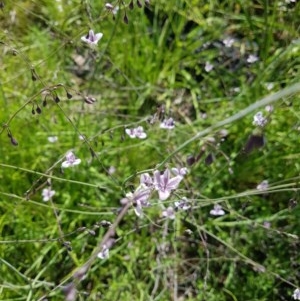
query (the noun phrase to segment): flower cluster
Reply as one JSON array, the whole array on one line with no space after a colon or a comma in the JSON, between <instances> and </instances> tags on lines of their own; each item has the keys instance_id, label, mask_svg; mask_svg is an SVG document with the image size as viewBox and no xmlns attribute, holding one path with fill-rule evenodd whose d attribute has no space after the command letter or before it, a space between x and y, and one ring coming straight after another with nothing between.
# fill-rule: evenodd
<instances>
[{"instance_id":1,"label":"flower cluster","mask_svg":"<svg viewBox=\"0 0 300 301\"><path fill-rule=\"evenodd\" d=\"M140 176L140 184L135 191L126 194L126 198L121 200L122 203L130 201L134 205L135 209L134 210L137 216L142 217L143 215L143 208L151 206L150 198L153 192L157 191L159 200L164 201L170 197L172 192L176 190L186 174L187 174L187 168L172 168L171 170L167 168L162 174L159 170L155 170L152 178L149 173L145 173ZM185 197L179 201L175 202L175 209L186 210L190 208ZM169 207L163 211L162 215L171 219L175 219L175 212L173 207Z\"/></svg>"}]
</instances>

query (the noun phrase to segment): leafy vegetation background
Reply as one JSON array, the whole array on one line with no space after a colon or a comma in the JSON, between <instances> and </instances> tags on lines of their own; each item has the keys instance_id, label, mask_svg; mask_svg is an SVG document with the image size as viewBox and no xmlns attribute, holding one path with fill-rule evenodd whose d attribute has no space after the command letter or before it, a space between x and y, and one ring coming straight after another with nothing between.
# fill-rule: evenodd
<instances>
[{"instance_id":1,"label":"leafy vegetation background","mask_svg":"<svg viewBox=\"0 0 300 301\"><path fill-rule=\"evenodd\" d=\"M0 68L0 300L72 300L67 285L74 282L79 300L290 300L293 291L300 285L299 258L299 144L300 122L299 103L300 5L295 1L155 0L139 9L136 1L131 11L129 1L116 1L111 4L120 8L116 16L106 9L104 1L74 0L1 1ZM115 222L121 207L120 200L137 186L141 172L175 166L188 167L189 173L172 198L165 201L167 206L183 196L187 197L192 205L190 210L177 213L174 221L162 217L158 198L147 208L143 219L138 218L131 207L116 229L109 259L96 259L80 280L73 276L93 254L107 230L102 221ZM62 171L60 167L65 155L70 149L82 160L80 165ZM92 49L80 40L91 29L104 35L96 48ZM125 133L125 128L142 125L148 136L145 140L131 139ZM175 118L176 126L172 131L159 128L159 115ZM254 114L259 111L268 117L268 123L262 130L252 124ZM273 110L269 114L262 105L242 111L270 94ZM41 192L49 183L56 193L51 201L43 202ZM226 213L218 218L209 214L215 203L221 204ZM262 192L255 187L264 180L269 180L269 188ZM223 40L230 37L235 39L232 47L225 47ZM88 105L84 100L85 96L94 97L96 102ZM49 136L58 136L58 141L52 144L48 141ZM205 71L206 61L214 66L210 72ZM248 62L249 54L259 59L253 63ZM253 137L260 137L258 143L253 143Z\"/></svg>"}]
</instances>

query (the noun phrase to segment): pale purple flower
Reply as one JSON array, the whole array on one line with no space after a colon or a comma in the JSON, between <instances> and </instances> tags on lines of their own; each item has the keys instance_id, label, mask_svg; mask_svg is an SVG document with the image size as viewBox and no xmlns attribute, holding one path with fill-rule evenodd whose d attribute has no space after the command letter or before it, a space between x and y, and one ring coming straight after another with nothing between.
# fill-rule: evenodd
<instances>
[{"instance_id":1,"label":"pale purple flower","mask_svg":"<svg viewBox=\"0 0 300 301\"><path fill-rule=\"evenodd\" d=\"M66 161L62 162L62 166L60 167L65 168L71 167L77 165L81 163L81 159L76 158L74 154L71 151L67 153L66 157Z\"/></svg>"},{"instance_id":2,"label":"pale purple flower","mask_svg":"<svg viewBox=\"0 0 300 301\"><path fill-rule=\"evenodd\" d=\"M250 54L247 59L247 61L249 64L256 63L254 62L258 61L258 57L256 55Z\"/></svg>"},{"instance_id":3,"label":"pale purple flower","mask_svg":"<svg viewBox=\"0 0 300 301\"><path fill-rule=\"evenodd\" d=\"M259 126L260 127L264 127L267 123L267 118L264 117L262 112L258 112L254 115L253 120L253 125Z\"/></svg>"},{"instance_id":4,"label":"pale purple flower","mask_svg":"<svg viewBox=\"0 0 300 301\"><path fill-rule=\"evenodd\" d=\"M130 128L125 129L126 134L128 134L130 138L135 138L144 139L148 136L147 135L144 131L143 127L141 126L136 127L138 128L128 129Z\"/></svg>"},{"instance_id":5,"label":"pale purple flower","mask_svg":"<svg viewBox=\"0 0 300 301\"><path fill-rule=\"evenodd\" d=\"M215 67L209 62L207 62L206 61L205 66L204 68L206 72L208 72L213 71L211 70Z\"/></svg>"},{"instance_id":6,"label":"pale purple flower","mask_svg":"<svg viewBox=\"0 0 300 301\"><path fill-rule=\"evenodd\" d=\"M300 300L300 289L299 288L295 289L295 290L292 296L294 300Z\"/></svg>"},{"instance_id":7,"label":"pale purple flower","mask_svg":"<svg viewBox=\"0 0 300 301\"><path fill-rule=\"evenodd\" d=\"M143 207L149 207L150 205L149 198L151 193L151 189L144 184L140 184L134 193L130 193L132 192L126 194L126 198L131 201L132 201L135 206L134 210L137 216L139 217L143 217Z\"/></svg>"},{"instance_id":8,"label":"pale purple flower","mask_svg":"<svg viewBox=\"0 0 300 301\"><path fill-rule=\"evenodd\" d=\"M102 250L98 253L97 257L101 259L108 259L109 257L109 248L105 245L103 245Z\"/></svg>"},{"instance_id":9,"label":"pale purple flower","mask_svg":"<svg viewBox=\"0 0 300 301\"><path fill-rule=\"evenodd\" d=\"M43 201L46 202L50 200L55 194L55 191L53 190L50 189L52 188L46 188L44 189L43 189L42 193Z\"/></svg>"},{"instance_id":10,"label":"pale purple flower","mask_svg":"<svg viewBox=\"0 0 300 301\"><path fill-rule=\"evenodd\" d=\"M172 220L175 219L175 212L173 208L174 207L169 206L171 207L169 207L166 209L162 211L162 216Z\"/></svg>"},{"instance_id":11,"label":"pale purple flower","mask_svg":"<svg viewBox=\"0 0 300 301\"><path fill-rule=\"evenodd\" d=\"M163 122L161 122L160 127L160 128L165 129L173 129L175 126L175 122L173 118L171 118L163 120Z\"/></svg>"},{"instance_id":12,"label":"pale purple flower","mask_svg":"<svg viewBox=\"0 0 300 301\"><path fill-rule=\"evenodd\" d=\"M214 216L221 216L225 214L225 211L223 210L221 205L217 204L215 204L213 209L211 211L210 209L210 214Z\"/></svg>"},{"instance_id":13,"label":"pale purple flower","mask_svg":"<svg viewBox=\"0 0 300 301\"><path fill-rule=\"evenodd\" d=\"M190 206L186 197L183 197L181 200L177 201L174 203L176 208L179 210L181 210L185 211L191 208L191 206Z\"/></svg>"},{"instance_id":14,"label":"pale purple flower","mask_svg":"<svg viewBox=\"0 0 300 301\"><path fill-rule=\"evenodd\" d=\"M94 31L93 30L89 30L89 33L85 36L81 37L81 40L86 43L87 43L93 46L97 45L99 41L103 36L103 34L101 33L94 34Z\"/></svg>"},{"instance_id":15,"label":"pale purple flower","mask_svg":"<svg viewBox=\"0 0 300 301\"><path fill-rule=\"evenodd\" d=\"M54 143L58 141L58 137L56 136L50 136L47 138L50 143Z\"/></svg>"},{"instance_id":16,"label":"pale purple flower","mask_svg":"<svg viewBox=\"0 0 300 301\"><path fill-rule=\"evenodd\" d=\"M171 169L172 173L176 176L180 176L183 177L188 173L188 169L185 167L181 167L183 168L173 168Z\"/></svg>"},{"instance_id":17,"label":"pale purple flower","mask_svg":"<svg viewBox=\"0 0 300 301\"><path fill-rule=\"evenodd\" d=\"M141 175L140 178L140 184L144 184L148 187L151 187L153 184L153 180L151 176L147 173L145 173Z\"/></svg>"},{"instance_id":18,"label":"pale purple flower","mask_svg":"<svg viewBox=\"0 0 300 301\"><path fill-rule=\"evenodd\" d=\"M154 186L157 191L158 191L160 201L161 200L166 200L170 195L172 190L178 189L177 188L182 179L182 176L176 176L172 178L170 177L170 173L169 169L166 169L162 176L158 170L154 172Z\"/></svg>"},{"instance_id":19,"label":"pale purple flower","mask_svg":"<svg viewBox=\"0 0 300 301\"><path fill-rule=\"evenodd\" d=\"M263 191L267 190L269 186L268 181L269 180L265 180L263 181L259 184L258 184L256 188L257 188L257 190Z\"/></svg>"},{"instance_id":20,"label":"pale purple flower","mask_svg":"<svg viewBox=\"0 0 300 301\"><path fill-rule=\"evenodd\" d=\"M233 43L234 45L235 39L233 38L230 37L226 38L222 41L225 47L229 48L232 47Z\"/></svg>"}]
</instances>

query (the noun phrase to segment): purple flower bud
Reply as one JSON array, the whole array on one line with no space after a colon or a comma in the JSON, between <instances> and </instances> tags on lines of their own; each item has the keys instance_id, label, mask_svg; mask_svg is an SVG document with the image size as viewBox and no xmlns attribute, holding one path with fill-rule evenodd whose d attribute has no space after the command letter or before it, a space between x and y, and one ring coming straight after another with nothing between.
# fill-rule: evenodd
<instances>
[{"instance_id":1,"label":"purple flower bud","mask_svg":"<svg viewBox=\"0 0 300 301\"><path fill-rule=\"evenodd\" d=\"M186 160L188 166L192 166L196 161L194 156L193 155L189 155Z\"/></svg>"},{"instance_id":2,"label":"purple flower bud","mask_svg":"<svg viewBox=\"0 0 300 301\"><path fill-rule=\"evenodd\" d=\"M84 99L85 103L90 104L94 104L92 103L96 102L96 99L90 96L85 96Z\"/></svg>"},{"instance_id":3,"label":"purple flower bud","mask_svg":"<svg viewBox=\"0 0 300 301\"><path fill-rule=\"evenodd\" d=\"M13 137L11 136L10 140L11 140L12 145L17 146L18 146L18 144L17 140Z\"/></svg>"}]
</instances>

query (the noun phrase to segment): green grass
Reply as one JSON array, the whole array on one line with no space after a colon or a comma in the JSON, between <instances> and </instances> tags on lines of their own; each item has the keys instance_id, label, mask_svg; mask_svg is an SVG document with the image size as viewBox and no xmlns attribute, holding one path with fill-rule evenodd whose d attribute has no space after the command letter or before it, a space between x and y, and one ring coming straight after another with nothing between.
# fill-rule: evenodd
<instances>
[{"instance_id":1,"label":"green grass","mask_svg":"<svg viewBox=\"0 0 300 301\"><path fill-rule=\"evenodd\" d=\"M291 300L293 292L299 285L299 182L300 80L299 4L282 1L238 1L152 0L149 7L129 9L129 1L114 1L120 8L115 18L104 7L105 1L8 1L0 13L0 300L76 300L67 293L77 288L77 300ZM139 186L140 174L174 167L187 167L189 171L179 186L166 201L160 201L156 192L151 194L151 206L144 209L144 218L137 218L132 204L122 207L119 201ZM162 210L183 197L189 200L191 207L188 211L177 211L175 221L162 217ZM91 29L104 36L93 50L80 40ZM80 165L61 170L61 165L70 149L81 161ZM115 239L108 260L95 257L109 237ZM147 135L147 139L131 139L124 130L142 125ZM264 136L265 144L250 151L244 150L253 135ZM253 126L253 116L259 111L269 118L264 128ZM175 129L162 130L159 125L164 117L174 117ZM222 205L226 215L216 217L209 214L215 203ZM43 202L42 190L48 187L56 191L50 202ZM255 188L264 180L270 181L266 192ZM222 41L229 37L235 38L232 47L225 47ZM88 104L83 100L87 96L96 98L96 103ZM259 57L255 63L246 62L250 54ZM269 103L275 108L269 114L264 108ZM206 61L214 67L209 73L205 71ZM54 143L48 141L49 136L58 136L58 141ZM112 222L111 228L103 226L103 221ZM225 129L228 133L224 139L220 133ZM191 166L187 163L192 157L196 161ZM125 13L129 24L123 23Z\"/></svg>"}]
</instances>

